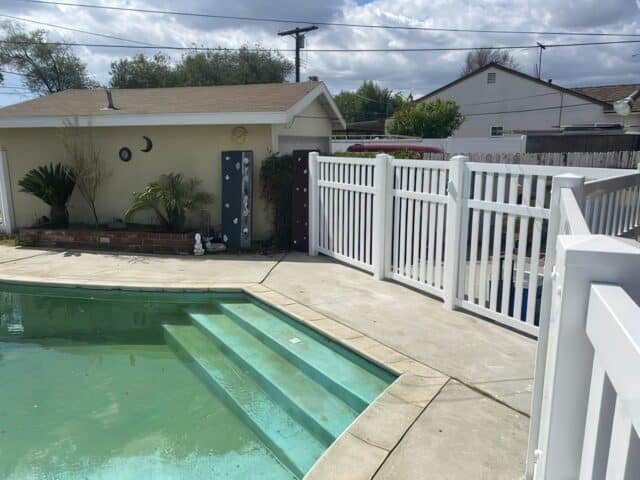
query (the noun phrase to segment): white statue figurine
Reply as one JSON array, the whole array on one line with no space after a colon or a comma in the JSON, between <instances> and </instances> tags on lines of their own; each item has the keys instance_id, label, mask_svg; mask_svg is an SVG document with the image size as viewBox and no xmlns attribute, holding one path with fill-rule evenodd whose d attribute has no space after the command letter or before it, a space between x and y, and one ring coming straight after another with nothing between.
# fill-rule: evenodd
<instances>
[{"instance_id":1,"label":"white statue figurine","mask_svg":"<svg viewBox=\"0 0 640 480\"><path fill-rule=\"evenodd\" d=\"M195 236L194 255L197 256L201 256L205 254L205 251L202 244L201 234L196 232Z\"/></svg>"}]
</instances>

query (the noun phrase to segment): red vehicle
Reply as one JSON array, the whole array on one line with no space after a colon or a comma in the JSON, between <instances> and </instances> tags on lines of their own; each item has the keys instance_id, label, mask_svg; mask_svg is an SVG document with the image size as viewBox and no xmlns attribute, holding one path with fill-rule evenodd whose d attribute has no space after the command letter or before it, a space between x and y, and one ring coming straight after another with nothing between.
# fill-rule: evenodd
<instances>
[{"instance_id":1,"label":"red vehicle","mask_svg":"<svg viewBox=\"0 0 640 480\"><path fill-rule=\"evenodd\" d=\"M360 143L351 145L347 149L348 152L366 152L387 153L391 153L401 151L413 151L421 154L423 158L427 157L427 154L444 154L444 152L441 148L430 146L399 144L363 144Z\"/></svg>"}]
</instances>

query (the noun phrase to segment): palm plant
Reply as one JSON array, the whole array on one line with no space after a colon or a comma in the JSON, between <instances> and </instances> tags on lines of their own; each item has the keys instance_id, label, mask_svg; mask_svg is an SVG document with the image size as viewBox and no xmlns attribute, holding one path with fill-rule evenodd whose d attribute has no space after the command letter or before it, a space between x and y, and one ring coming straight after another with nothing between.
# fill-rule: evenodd
<instances>
[{"instance_id":1,"label":"palm plant","mask_svg":"<svg viewBox=\"0 0 640 480\"><path fill-rule=\"evenodd\" d=\"M67 204L73 192L75 185L75 178L70 168L59 163L56 164L51 163L31 170L17 183L21 188L21 192L29 193L37 197L50 206L50 221L53 226L67 228L69 223L69 214L67 208Z\"/></svg>"},{"instance_id":2,"label":"palm plant","mask_svg":"<svg viewBox=\"0 0 640 480\"><path fill-rule=\"evenodd\" d=\"M199 189L200 180L195 178L185 179L182 174L171 173L161 176L159 180L149 183L142 192L133 192L134 202L125 213L125 218L128 222L135 214L141 211L151 210L155 213L160 224L170 232L179 232L184 230L188 213L192 211L202 211L207 204L211 203L212 199L210 194Z\"/></svg>"}]
</instances>

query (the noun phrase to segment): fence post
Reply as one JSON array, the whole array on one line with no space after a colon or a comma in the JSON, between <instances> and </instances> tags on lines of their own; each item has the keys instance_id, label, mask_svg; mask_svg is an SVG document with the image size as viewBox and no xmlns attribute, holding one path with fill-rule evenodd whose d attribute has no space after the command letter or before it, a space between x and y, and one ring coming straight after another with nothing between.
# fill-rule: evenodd
<instances>
[{"instance_id":1,"label":"fence post","mask_svg":"<svg viewBox=\"0 0 640 480\"><path fill-rule=\"evenodd\" d=\"M638 298L640 287L637 281L637 273L640 266L640 248L614 237L599 235L560 235L557 239L557 265L552 284L550 316L547 320L548 344L546 355L546 367L543 378L544 395L538 417L531 416L531 428L537 427L539 434L533 449L539 451L535 473L538 479L557 479L578 478L583 450L587 411L593 363L593 347L586 333L586 324L591 286L594 283L613 283L622 286L632 298ZM536 369L536 380L539 373Z\"/></svg>"},{"instance_id":2,"label":"fence post","mask_svg":"<svg viewBox=\"0 0 640 480\"><path fill-rule=\"evenodd\" d=\"M309 236L308 247L310 256L318 256L319 230L319 216L318 193L319 188L318 183L318 152L311 152L309 155L308 165L309 171L308 178L309 206L308 210L309 214L308 225Z\"/></svg>"},{"instance_id":3,"label":"fence post","mask_svg":"<svg viewBox=\"0 0 640 480\"><path fill-rule=\"evenodd\" d=\"M388 164L390 163L389 156L385 154L378 154L375 159L374 174L374 185L372 239L372 258L373 276L377 279L382 279L385 275L385 252L386 248L385 244L386 232L385 224L387 199L387 174Z\"/></svg>"},{"instance_id":4,"label":"fence post","mask_svg":"<svg viewBox=\"0 0 640 480\"><path fill-rule=\"evenodd\" d=\"M543 386L546 364L550 313L552 300L553 278L556 262L556 248L560 222L560 199L561 189L566 188L571 189L580 207L584 210L585 197L584 192L584 177L571 174L563 174L553 177L550 205L550 217L548 222L543 285L540 313L540 320L533 389L532 396L531 417L526 464L526 480L532 479L536 460L535 453L538 444L539 430L539 422L541 410Z\"/></svg>"},{"instance_id":5,"label":"fence post","mask_svg":"<svg viewBox=\"0 0 640 480\"><path fill-rule=\"evenodd\" d=\"M452 310L456 304L457 289L460 260L460 240L464 203L463 192L465 164L469 157L459 155L451 158L449 172L448 195L446 222L443 289L444 303L446 308Z\"/></svg>"},{"instance_id":6,"label":"fence post","mask_svg":"<svg viewBox=\"0 0 640 480\"><path fill-rule=\"evenodd\" d=\"M0 230L7 234L13 233L14 225L14 216L12 200L7 157L6 156L6 152L0 146L0 212L2 215L2 224L0 224Z\"/></svg>"}]
</instances>

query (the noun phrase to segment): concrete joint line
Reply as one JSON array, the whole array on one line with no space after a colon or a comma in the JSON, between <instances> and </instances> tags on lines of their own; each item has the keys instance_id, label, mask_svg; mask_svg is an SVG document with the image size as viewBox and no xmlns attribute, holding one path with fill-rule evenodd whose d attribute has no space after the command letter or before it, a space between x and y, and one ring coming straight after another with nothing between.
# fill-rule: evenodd
<instances>
[{"instance_id":1,"label":"concrete joint line","mask_svg":"<svg viewBox=\"0 0 640 480\"><path fill-rule=\"evenodd\" d=\"M270 275L281 262L287 257L288 253L289 252L284 252L277 261L269 270L264 277L259 283L259 284L263 284L268 278Z\"/></svg>"},{"instance_id":2,"label":"concrete joint line","mask_svg":"<svg viewBox=\"0 0 640 480\"><path fill-rule=\"evenodd\" d=\"M411 423L405 431L398 440L388 452L381 464L378 467L371 478L375 479L380 470L395 450L399 444L403 441L405 437L415 424L429 407L441 393L443 390L449 383L452 379L448 377L447 379L432 398Z\"/></svg>"}]
</instances>

